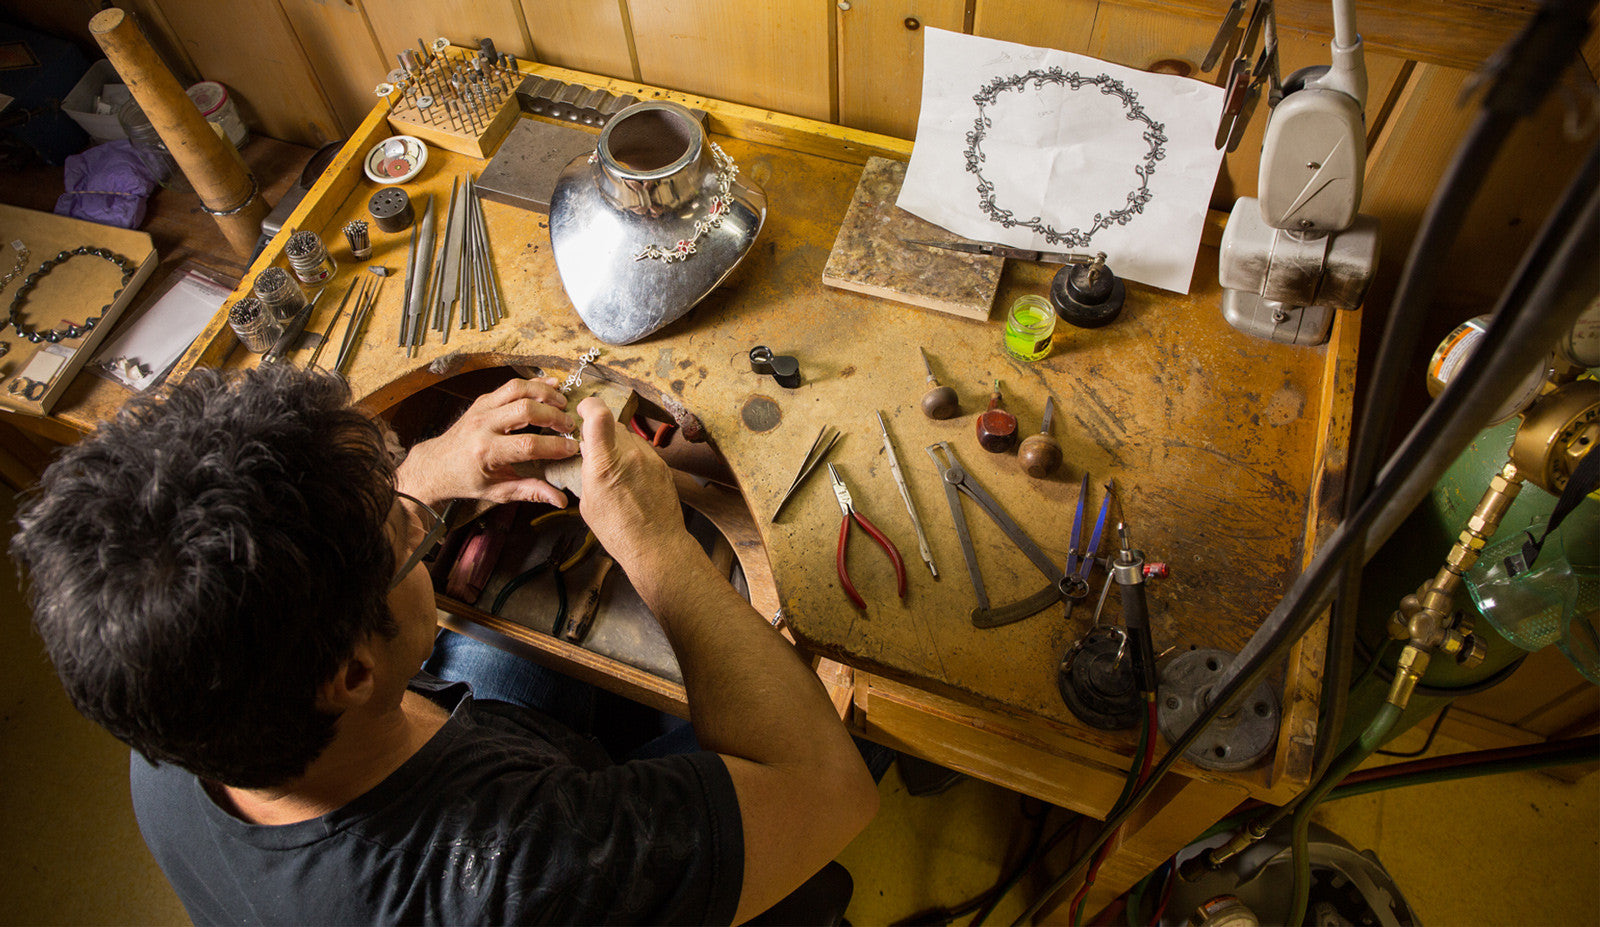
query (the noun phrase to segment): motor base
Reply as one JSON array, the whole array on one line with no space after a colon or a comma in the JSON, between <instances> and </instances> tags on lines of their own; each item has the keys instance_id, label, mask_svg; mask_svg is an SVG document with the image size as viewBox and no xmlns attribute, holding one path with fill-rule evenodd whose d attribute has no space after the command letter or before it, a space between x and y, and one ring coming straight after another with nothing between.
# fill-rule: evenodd
<instances>
[{"instance_id":1,"label":"motor base","mask_svg":"<svg viewBox=\"0 0 1600 927\"><path fill-rule=\"evenodd\" d=\"M1132 647L1125 643L1124 631L1107 627L1098 627L1077 641L1062 659L1057 671L1057 684L1064 701L1075 716L1086 724L1101 730L1127 730L1136 725L1145 703L1138 690Z\"/></svg>"}]
</instances>

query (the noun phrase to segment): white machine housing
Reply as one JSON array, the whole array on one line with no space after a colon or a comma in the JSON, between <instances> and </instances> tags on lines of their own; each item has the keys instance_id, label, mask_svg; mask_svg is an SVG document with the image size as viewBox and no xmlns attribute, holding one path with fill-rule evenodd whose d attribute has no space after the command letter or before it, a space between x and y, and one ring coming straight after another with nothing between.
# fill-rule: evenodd
<instances>
[{"instance_id":1,"label":"white machine housing","mask_svg":"<svg viewBox=\"0 0 1600 927\"><path fill-rule=\"evenodd\" d=\"M1364 297L1377 264L1379 240L1377 220L1358 214L1366 154L1363 109L1367 88L1360 36L1355 34L1352 0L1334 0L1336 29L1330 66L1303 69L1286 80L1284 98L1271 110L1264 135L1258 182L1259 198L1241 197L1232 209L1219 256L1219 281L1224 288L1222 311L1229 324L1250 334L1277 342L1316 346L1328 340L1335 310L1357 308Z\"/></svg>"}]
</instances>

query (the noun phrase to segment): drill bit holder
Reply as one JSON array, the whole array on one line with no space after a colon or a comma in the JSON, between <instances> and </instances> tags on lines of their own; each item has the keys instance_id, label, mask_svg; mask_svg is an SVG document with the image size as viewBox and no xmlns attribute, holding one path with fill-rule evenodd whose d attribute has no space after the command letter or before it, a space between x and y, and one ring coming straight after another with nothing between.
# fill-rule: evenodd
<instances>
[{"instance_id":1,"label":"drill bit holder","mask_svg":"<svg viewBox=\"0 0 1600 927\"><path fill-rule=\"evenodd\" d=\"M400 67L390 72L375 92L389 103L389 123L399 134L417 137L432 146L482 159L489 158L516 122L521 111L516 92L523 78L518 61L509 55L493 55L456 47L441 38L428 47L419 42L419 50L399 53Z\"/></svg>"}]
</instances>

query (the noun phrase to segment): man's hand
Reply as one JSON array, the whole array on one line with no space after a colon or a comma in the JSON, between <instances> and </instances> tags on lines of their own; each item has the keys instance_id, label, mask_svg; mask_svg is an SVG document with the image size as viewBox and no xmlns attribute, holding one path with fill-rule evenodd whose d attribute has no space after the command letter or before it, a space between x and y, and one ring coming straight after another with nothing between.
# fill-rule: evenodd
<instances>
[{"instance_id":1,"label":"man's hand","mask_svg":"<svg viewBox=\"0 0 1600 927\"><path fill-rule=\"evenodd\" d=\"M643 440L619 426L605 402L590 396L577 407L583 422L583 494L580 500L581 514L604 548L631 577L653 562L669 562L677 545L696 544L686 531L681 508L667 465Z\"/></svg>"},{"instance_id":2,"label":"man's hand","mask_svg":"<svg viewBox=\"0 0 1600 927\"><path fill-rule=\"evenodd\" d=\"M458 497L496 503L515 501L540 501L564 508L566 496L542 479L519 476L512 466L530 461L562 459L578 452L577 441L554 435L512 434L531 425L569 433L576 425L565 409L567 398L556 389L556 379L513 379L491 393L479 397L443 435L415 445L397 471L399 488L433 506Z\"/></svg>"},{"instance_id":3,"label":"man's hand","mask_svg":"<svg viewBox=\"0 0 1600 927\"><path fill-rule=\"evenodd\" d=\"M737 593L688 532L666 463L642 440L618 427L603 401L588 398L577 408L583 420L583 476L582 515L666 633L683 675L694 730L701 747L721 755L740 805L745 853L743 883L735 923L741 923L773 905L837 855L870 819L877 809L877 788L815 673L786 640Z\"/></svg>"}]
</instances>

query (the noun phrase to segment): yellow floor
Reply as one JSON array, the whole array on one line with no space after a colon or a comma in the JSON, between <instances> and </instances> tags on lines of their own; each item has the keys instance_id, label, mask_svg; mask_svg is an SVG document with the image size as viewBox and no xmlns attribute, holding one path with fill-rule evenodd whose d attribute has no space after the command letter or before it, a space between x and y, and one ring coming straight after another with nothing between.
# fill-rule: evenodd
<instances>
[{"instance_id":1,"label":"yellow floor","mask_svg":"<svg viewBox=\"0 0 1600 927\"><path fill-rule=\"evenodd\" d=\"M0 780L6 798L0 816L0 924L165 924L186 922L185 913L142 844L131 812L126 783L127 749L77 715L61 691L29 624L8 563L0 587L0 697ZM1369 795L1327 805L1318 820L1361 849L1373 849L1429 927L1593 924L1600 919L1600 775L1572 785L1532 772ZM939 796L914 797L893 768L882 783L880 816L840 857L857 883L847 918L858 927L888 923L928 907L953 905L989 887L1030 826L1020 795L974 780L963 780ZM1007 895L987 922L1010 924L1049 877L1041 872ZM12 497L0 490L0 522L11 525ZM1423 731L1413 730L1395 748L1420 746ZM1455 752L1463 745L1441 742L1432 752Z\"/></svg>"}]
</instances>

